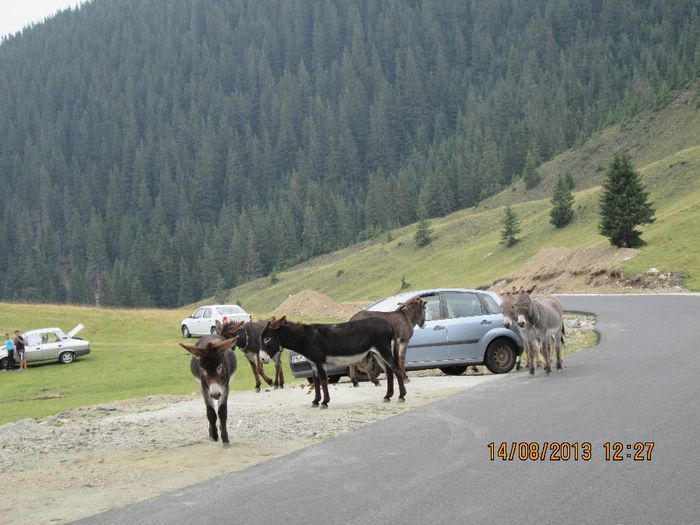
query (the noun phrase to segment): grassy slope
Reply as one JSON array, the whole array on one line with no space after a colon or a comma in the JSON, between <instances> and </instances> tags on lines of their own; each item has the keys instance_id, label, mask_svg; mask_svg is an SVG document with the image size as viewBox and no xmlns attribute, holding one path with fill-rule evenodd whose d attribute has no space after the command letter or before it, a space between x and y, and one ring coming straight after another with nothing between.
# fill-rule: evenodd
<instances>
[{"instance_id":1,"label":"grassy slope","mask_svg":"<svg viewBox=\"0 0 700 525\"><path fill-rule=\"evenodd\" d=\"M200 391L190 374L188 354L176 344L182 340L178 332L179 324L186 313L178 310L117 310L55 305L0 304L0 317L5 331L54 326L68 330L80 322L86 327L80 335L91 342L92 353L68 366L55 363L30 365L27 372L0 372L0 424L26 417L40 417L83 405L161 394L187 394ZM254 383L250 366L238 351L238 371L232 385L235 390L252 389ZM285 377L289 382L293 379L286 364ZM268 376L273 369L268 365Z\"/></svg>"},{"instance_id":2,"label":"grassy slope","mask_svg":"<svg viewBox=\"0 0 700 525\"><path fill-rule=\"evenodd\" d=\"M700 245L697 241L700 218L700 100L694 88L682 93L666 108L641 114L620 125L605 129L577 149L568 151L542 166L543 182L536 190L524 192L519 182L475 208L460 211L432 222L437 238L430 246L418 250L413 241L414 225L393 231L391 243L383 236L373 242L366 242L308 262L278 275L280 281L273 285L265 278L250 282L231 290L229 298L254 311L269 312L290 294L308 288L326 293L338 300L369 300L397 292L403 275L413 289L442 286L477 286L508 275L544 246L580 247L606 244L607 240L597 234L599 187L606 164L615 152L627 152L631 155L651 193L651 198L657 210L657 222L645 228L643 238L649 243L624 268L629 273L641 272L653 266L663 270L682 270L691 276L685 283L692 290L700 290ZM549 198L556 174L569 170L577 182L575 218L572 224L561 230L555 230L549 223ZM521 221L522 241L512 248L506 249L498 245L504 204L513 204Z\"/></svg>"}]
</instances>

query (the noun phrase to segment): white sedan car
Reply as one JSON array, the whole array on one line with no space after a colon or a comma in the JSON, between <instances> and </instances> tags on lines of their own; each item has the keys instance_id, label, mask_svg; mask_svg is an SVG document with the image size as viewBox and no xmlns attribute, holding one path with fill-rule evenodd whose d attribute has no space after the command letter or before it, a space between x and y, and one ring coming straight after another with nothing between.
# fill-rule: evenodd
<instances>
[{"instance_id":1,"label":"white sedan car","mask_svg":"<svg viewBox=\"0 0 700 525\"><path fill-rule=\"evenodd\" d=\"M75 336L85 327L80 323L67 334L57 327L45 328L28 331L22 334L26 342L25 349L25 358L28 363L55 359L64 364L72 363L78 357L88 355L90 351L90 342ZM0 367L5 368L7 360L7 350L3 347L0 351ZM19 364L19 357L15 349L14 356L15 362Z\"/></svg>"},{"instance_id":2,"label":"white sedan car","mask_svg":"<svg viewBox=\"0 0 700 525\"><path fill-rule=\"evenodd\" d=\"M181 324L181 332L184 338L188 338L194 336L204 336L216 333L216 321L223 323L237 321L249 322L253 318L238 305L206 305L199 308L191 315L183 320Z\"/></svg>"}]
</instances>

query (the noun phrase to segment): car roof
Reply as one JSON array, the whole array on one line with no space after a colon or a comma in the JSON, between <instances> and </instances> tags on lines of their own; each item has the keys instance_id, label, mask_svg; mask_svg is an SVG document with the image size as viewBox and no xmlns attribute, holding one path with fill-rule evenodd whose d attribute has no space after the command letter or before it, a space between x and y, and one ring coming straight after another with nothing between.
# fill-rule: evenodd
<instances>
[{"instance_id":1,"label":"car roof","mask_svg":"<svg viewBox=\"0 0 700 525\"><path fill-rule=\"evenodd\" d=\"M376 307L381 306L385 307L392 304L397 304L415 296L422 296L434 294L442 292L466 292L470 293L487 294L493 296L498 295L493 292L475 289L457 288L434 288L400 293L374 302L365 309L372 310Z\"/></svg>"},{"instance_id":2,"label":"car roof","mask_svg":"<svg viewBox=\"0 0 700 525\"><path fill-rule=\"evenodd\" d=\"M35 329L24 332L24 335L30 335L38 333L53 332L57 332L64 333L60 328L54 327L48 327L50 328L45 328Z\"/></svg>"}]
</instances>

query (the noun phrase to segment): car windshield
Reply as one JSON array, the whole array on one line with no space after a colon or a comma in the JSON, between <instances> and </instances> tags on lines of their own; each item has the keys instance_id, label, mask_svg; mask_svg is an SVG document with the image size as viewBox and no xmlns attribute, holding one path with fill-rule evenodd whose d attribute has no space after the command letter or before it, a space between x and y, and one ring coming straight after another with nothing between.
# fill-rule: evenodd
<instances>
[{"instance_id":1,"label":"car windshield","mask_svg":"<svg viewBox=\"0 0 700 525\"><path fill-rule=\"evenodd\" d=\"M241 307L237 306L217 306L216 309L217 313L221 315L229 315L245 313Z\"/></svg>"}]
</instances>

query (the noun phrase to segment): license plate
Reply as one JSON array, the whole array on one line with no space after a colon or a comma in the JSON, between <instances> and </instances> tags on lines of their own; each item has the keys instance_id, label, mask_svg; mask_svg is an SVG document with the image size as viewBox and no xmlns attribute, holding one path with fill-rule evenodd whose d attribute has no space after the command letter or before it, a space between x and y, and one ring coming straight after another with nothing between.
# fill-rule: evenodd
<instances>
[{"instance_id":1,"label":"license plate","mask_svg":"<svg viewBox=\"0 0 700 525\"><path fill-rule=\"evenodd\" d=\"M307 360L304 356L299 354L294 354L296 355L292 355L291 360L292 363L299 363L307 361Z\"/></svg>"}]
</instances>

